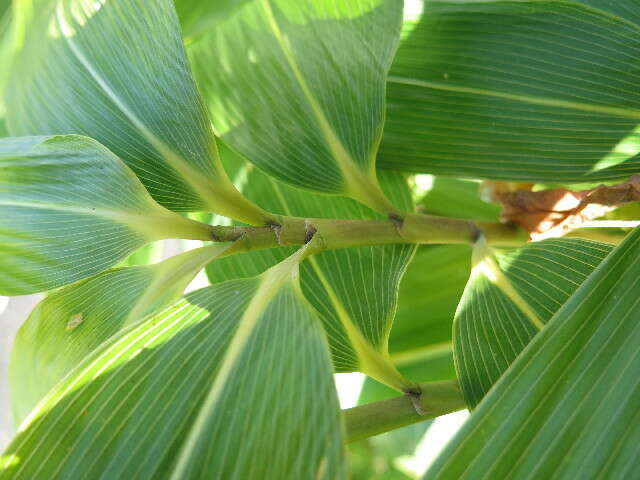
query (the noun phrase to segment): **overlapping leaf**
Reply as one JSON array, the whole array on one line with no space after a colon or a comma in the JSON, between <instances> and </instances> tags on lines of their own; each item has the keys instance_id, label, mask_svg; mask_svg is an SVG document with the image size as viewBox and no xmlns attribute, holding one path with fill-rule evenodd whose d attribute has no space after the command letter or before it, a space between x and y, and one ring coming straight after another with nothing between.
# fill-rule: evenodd
<instances>
[{"instance_id":1,"label":"overlapping leaf","mask_svg":"<svg viewBox=\"0 0 640 480\"><path fill-rule=\"evenodd\" d=\"M53 292L38 304L18 332L14 341L9 371L11 400L14 419L18 425L42 398L67 374L100 345L121 330L141 320L147 315L157 311L180 298L188 284L203 267L230 247L212 246L189 251L156 264L109 270L89 279Z\"/></svg>"},{"instance_id":2,"label":"overlapping leaf","mask_svg":"<svg viewBox=\"0 0 640 480\"><path fill-rule=\"evenodd\" d=\"M469 406L474 406L478 403L543 326L577 289L612 249L610 245L578 239L553 239L529 244L515 251L499 255L496 259L486 246L476 246L473 270L457 311L454 326L454 350L456 367L464 396Z\"/></svg>"},{"instance_id":3,"label":"overlapping leaf","mask_svg":"<svg viewBox=\"0 0 640 480\"><path fill-rule=\"evenodd\" d=\"M164 247L163 242L159 241L145 245L134 252L117 265L121 267L152 264L158 261L162 258L163 248Z\"/></svg>"},{"instance_id":4,"label":"overlapping leaf","mask_svg":"<svg viewBox=\"0 0 640 480\"><path fill-rule=\"evenodd\" d=\"M379 354L386 358L387 341L396 307L398 286L406 267L413 255L414 247L409 245L387 245L351 248L324 252L314 256L301 267L301 280L303 292L320 313L329 337L336 369L340 371L350 371L367 368L355 342L363 340ZM315 194L291 187L268 176L254 168L249 173L242 192L250 199L259 203L275 213L311 218L382 218L357 202L348 198ZM216 282L232 278L252 276L280 260L289 253L291 249L284 248L236 255L213 262L208 269L210 280ZM405 180L402 175L386 173L380 179L387 195L396 205L411 211L412 203ZM357 330L348 332L351 325Z\"/></svg>"},{"instance_id":5,"label":"overlapping leaf","mask_svg":"<svg viewBox=\"0 0 640 480\"><path fill-rule=\"evenodd\" d=\"M175 5L177 12L183 31L183 35L189 43L197 36L204 33L210 28L215 28L215 22L218 20L251 0L219 0L215 2L203 2L200 0L174 0Z\"/></svg>"},{"instance_id":6,"label":"overlapping leaf","mask_svg":"<svg viewBox=\"0 0 640 480\"><path fill-rule=\"evenodd\" d=\"M455 374L449 369L451 356L451 331L454 312L462 291L469 271L470 251L467 246L425 246L421 247L408 269L400 288L397 314L390 340L390 349L392 357L400 365L408 366L425 361L433 363L433 372L425 368L422 374L426 378L412 377L422 381L432 381L454 378Z\"/></svg>"},{"instance_id":7,"label":"overlapping leaf","mask_svg":"<svg viewBox=\"0 0 640 480\"><path fill-rule=\"evenodd\" d=\"M537 335L485 398L427 475L427 479L552 478L557 479L636 478L640 473L637 451L640 443L640 388L638 383L640 331L638 277L640 273L640 230L636 229L596 269L551 319L541 333Z\"/></svg>"},{"instance_id":8,"label":"overlapping leaf","mask_svg":"<svg viewBox=\"0 0 640 480\"><path fill-rule=\"evenodd\" d=\"M215 10L215 18L202 34L187 39L188 51L199 83L205 93L216 132L229 144L271 175L295 185L326 192L347 194L384 213L395 211L381 193L375 181L375 158L383 127L385 79L398 41L403 3L398 0L352 0L348 2L329 0L320 1L252 0L211 6L209 10Z\"/></svg>"},{"instance_id":9,"label":"overlapping leaf","mask_svg":"<svg viewBox=\"0 0 640 480\"><path fill-rule=\"evenodd\" d=\"M471 251L467 245L423 245L418 248L403 277L399 290L398 307L389 339L389 348L391 359L405 377L422 382L427 382L452 379L456 377L453 359L452 336L452 327L455 311L470 272ZM416 202L429 214L484 220L498 220L499 206L479 201L479 183L457 179L437 177L429 179L429 184L423 183L423 187L428 187L427 193ZM390 389L368 378L362 387L361 402L371 402L398 395Z\"/></svg>"},{"instance_id":10,"label":"overlapping leaf","mask_svg":"<svg viewBox=\"0 0 640 480\"><path fill-rule=\"evenodd\" d=\"M48 395L25 423L0 460L0 478L22 479L45 478L174 478L299 478L344 479L342 430L326 341L315 313L304 299L294 277L297 264L279 265L260 277L223 283L193 293L158 315L121 333L80 366Z\"/></svg>"},{"instance_id":11,"label":"overlapping leaf","mask_svg":"<svg viewBox=\"0 0 640 480\"><path fill-rule=\"evenodd\" d=\"M71 135L67 136L10 138L0 140L0 294L17 295L52 289L98 273L114 265L145 243L164 238L188 238L205 240L209 238L209 226L189 220L167 210L155 203L131 170L107 149L91 139Z\"/></svg>"},{"instance_id":12,"label":"overlapping leaf","mask_svg":"<svg viewBox=\"0 0 640 480\"><path fill-rule=\"evenodd\" d=\"M15 135L34 135L72 133L86 135L102 142L134 170L156 201L171 209L180 211L211 210L251 222L262 223L265 217L260 210L248 204L235 190L221 168L207 115L195 86L183 49L179 26L172 0L147 1L141 0L37 0L17 3L21 31L26 32L12 68L10 82L6 91L9 129Z\"/></svg>"},{"instance_id":13,"label":"overlapping leaf","mask_svg":"<svg viewBox=\"0 0 640 480\"><path fill-rule=\"evenodd\" d=\"M424 13L419 21L406 23L407 35L397 54L389 76L387 118L379 162L379 166L448 175L514 180L557 182L600 181L621 178L640 171L640 143L637 132L640 115L640 98L638 94L637 53L640 48L640 8L634 0L544 1L501 1L424 1Z\"/></svg>"}]
</instances>

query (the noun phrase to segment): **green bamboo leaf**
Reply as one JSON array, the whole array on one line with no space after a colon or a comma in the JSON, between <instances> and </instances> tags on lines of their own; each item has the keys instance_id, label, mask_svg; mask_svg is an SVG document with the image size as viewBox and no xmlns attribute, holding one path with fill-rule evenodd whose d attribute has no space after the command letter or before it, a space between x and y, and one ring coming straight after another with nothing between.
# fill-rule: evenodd
<instances>
[{"instance_id":1,"label":"green bamboo leaf","mask_svg":"<svg viewBox=\"0 0 640 480\"><path fill-rule=\"evenodd\" d=\"M303 297L296 280L298 259L294 258L255 278L226 282L194 292L165 311L117 335L66 377L38 406L23 425L0 460L0 478L22 479L129 478L146 479L217 478L234 479L263 478L346 479L341 422L326 340L316 315Z\"/></svg>"},{"instance_id":2,"label":"green bamboo leaf","mask_svg":"<svg viewBox=\"0 0 640 480\"><path fill-rule=\"evenodd\" d=\"M404 38L389 74L385 131L378 166L444 175L542 182L578 182L620 179L640 171L638 124L640 120L640 97L637 93L636 52L639 47L640 8L635 0L521 1L423 1L424 12L418 21L407 21Z\"/></svg>"},{"instance_id":3,"label":"green bamboo leaf","mask_svg":"<svg viewBox=\"0 0 640 480\"><path fill-rule=\"evenodd\" d=\"M397 291L403 274L416 248L410 244L360 247L329 251L315 255L301 266L301 282L303 292L320 314L329 337L335 368L339 371L362 371L398 388L401 381L395 372L380 372L374 363L378 360L390 366L387 351L387 343L397 303ZM310 218L384 218L363 205L349 198L316 194L292 187L252 168L247 175L242 191L251 200L258 202L274 213ZM240 277L248 277L258 274L290 254L291 247L239 254L214 261L206 270L212 283ZM402 175L388 172L380 176L381 184L387 196L397 205L406 210L413 208L406 182Z\"/></svg>"},{"instance_id":4,"label":"green bamboo leaf","mask_svg":"<svg viewBox=\"0 0 640 480\"><path fill-rule=\"evenodd\" d=\"M48 137L27 137L0 139L0 295L19 295L52 289L98 273L116 264L142 245L163 238L186 238L206 240L210 238L209 227L172 213L154 202L132 171L105 147L86 137L69 135Z\"/></svg>"},{"instance_id":5,"label":"green bamboo leaf","mask_svg":"<svg viewBox=\"0 0 640 480\"><path fill-rule=\"evenodd\" d=\"M195 275L211 261L229 248L225 246L210 246L186 252L157 264L109 270L89 279L53 292L37 305L18 332L14 340L9 368L10 391L13 415L16 424L21 423L37 403L67 374L100 345L118 332L179 299Z\"/></svg>"},{"instance_id":6,"label":"green bamboo leaf","mask_svg":"<svg viewBox=\"0 0 640 480\"><path fill-rule=\"evenodd\" d=\"M549 478L559 479L636 478L640 473L637 451L640 443L640 389L638 385L640 330L638 302L640 298L637 279L640 275L640 228L636 230L615 248L550 320L491 390L427 474L427 479L483 479L506 478L518 479Z\"/></svg>"},{"instance_id":7,"label":"green bamboo leaf","mask_svg":"<svg viewBox=\"0 0 640 480\"><path fill-rule=\"evenodd\" d=\"M462 391L469 406L476 406L484 396L542 327L569 298L613 248L611 245L578 239L551 239L529 244L517 250L495 256L486 245L480 244L475 247L472 273L457 311L454 323L454 356Z\"/></svg>"},{"instance_id":8,"label":"green bamboo leaf","mask_svg":"<svg viewBox=\"0 0 640 480\"><path fill-rule=\"evenodd\" d=\"M185 57L179 25L171 0L146 1L142 0L36 0L17 3L17 16L23 36L18 42L21 47L15 58L7 91L8 129L15 135L81 134L96 139L110 149L134 170L156 201L170 209L178 211L210 210L253 223L264 223L266 216L259 208L249 204L232 186L220 164L212 131Z\"/></svg>"},{"instance_id":9,"label":"green bamboo leaf","mask_svg":"<svg viewBox=\"0 0 640 480\"><path fill-rule=\"evenodd\" d=\"M174 0L176 9L182 28L184 37L189 41L211 28L215 28L215 22L221 17L228 14L235 9L239 8L250 0L219 0L215 2L203 2L200 0Z\"/></svg>"},{"instance_id":10,"label":"green bamboo leaf","mask_svg":"<svg viewBox=\"0 0 640 480\"><path fill-rule=\"evenodd\" d=\"M12 3L9 1L0 2L0 137L9 136L5 124L5 117L6 113L4 96L3 93L10 70L10 64L13 58L14 44L14 21Z\"/></svg>"},{"instance_id":11,"label":"green bamboo leaf","mask_svg":"<svg viewBox=\"0 0 640 480\"><path fill-rule=\"evenodd\" d=\"M216 4L214 19L202 34L187 38L188 51L198 83L203 87L217 134L266 172L291 184L323 192L346 194L385 214L396 211L380 190L376 180L375 159L384 121L384 96L386 75L398 42L403 3L398 0L353 0L346 2L304 0L293 2L286 0L252 0L236 3L235 8Z\"/></svg>"},{"instance_id":12,"label":"green bamboo leaf","mask_svg":"<svg viewBox=\"0 0 640 480\"><path fill-rule=\"evenodd\" d=\"M399 299L395 322L390 338L390 349L392 357L398 365L408 366L421 361L430 361L439 362L442 357L451 358L451 339L452 323L456 307L469 273L470 263L470 251L467 246L453 245L425 246L420 247L403 278L399 292ZM422 381L442 380L455 377L454 373L448 369L449 374L444 379L438 376L415 379Z\"/></svg>"},{"instance_id":13,"label":"green bamboo leaf","mask_svg":"<svg viewBox=\"0 0 640 480\"><path fill-rule=\"evenodd\" d=\"M427 214L485 221L498 221L501 210L501 205L486 202L481 199L480 189L481 185L480 181L436 176L432 178L432 183L426 193L417 203Z\"/></svg>"}]
</instances>

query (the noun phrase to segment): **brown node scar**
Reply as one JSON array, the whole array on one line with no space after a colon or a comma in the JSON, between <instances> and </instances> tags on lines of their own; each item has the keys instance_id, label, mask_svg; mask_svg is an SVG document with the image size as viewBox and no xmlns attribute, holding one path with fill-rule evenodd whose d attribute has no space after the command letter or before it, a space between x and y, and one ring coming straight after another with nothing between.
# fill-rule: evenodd
<instances>
[{"instance_id":1,"label":"brown node scar","mask_svg":"<svg viewBox=\"0 0 640 480\"><path fill-rule=\"evenodd\" d=\"M274 221L267 221L266 226L270 227L274 233L275 237L278 244L281 244L281 237L282 225Z\"/></svg>"},{"instance_id":2,"label":"brown node scar","mask_svg":"<svg viewBox=\"0 0 640 480\"><path fill-rule=\"evenodd\" d=\"M403 226L404 220L401 216L395 213L389 213L388 218L394 225L399 231Z\"/></svg>"},{"instance_id":3,"label":"brown node scar","mask_svg":"<svg viewBox=\"0 0 640 480\"><path fill-rule=\"evenodd\" d=\"M420 388L417 386L414 388L412 388L405 391L405 395L409 397L415 410L418 415L423 416L427 414L427 413L423 408L420 401L421 400L422 392Z\"/></svg>"},{"instance_id":4,"label":"brown node scar","mask_svg":"<svg viewBox=\"0 0 640 480\"><path fill-rule=\"evenodd\" d=\"M305 220L305 235L304 244L305 244L309 243L317 232L317 228L311 223L309 221Z\"/></svg>"}]
</instances>

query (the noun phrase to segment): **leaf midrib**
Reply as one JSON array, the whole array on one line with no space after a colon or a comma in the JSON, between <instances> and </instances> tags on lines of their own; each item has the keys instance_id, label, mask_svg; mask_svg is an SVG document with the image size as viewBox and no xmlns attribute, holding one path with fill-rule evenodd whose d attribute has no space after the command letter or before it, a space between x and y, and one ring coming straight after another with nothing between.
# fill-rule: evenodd
<instances>
[{"instance_id":1,"label":"leaf midrib","mask_svg":"<svg viewBox=\"0 0 640 480\"><path fill-rule=\"evenodd\" d=\"M430 89L498 98L516 101L523 103L546 106L593 113L603 114L636 120L640 120L640 110L605 106L593 104L527 95L514 94L500 91L461 86L452 84L399 76L388 76L388 82L398 84Z\"/></svg>"}]
</instances>

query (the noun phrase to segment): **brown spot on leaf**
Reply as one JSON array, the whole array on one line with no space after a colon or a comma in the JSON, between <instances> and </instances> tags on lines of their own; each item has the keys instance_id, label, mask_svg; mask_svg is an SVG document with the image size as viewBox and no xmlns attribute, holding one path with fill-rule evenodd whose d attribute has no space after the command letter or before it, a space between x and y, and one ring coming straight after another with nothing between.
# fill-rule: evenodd
<instances>
[{"instance_id":1,"label":"brown spot on leaf","mask_svg":"<svg viewBox=\"0 0 640 480\"><path fill-rule=\"evenodd\" d=\"M68 330L72 330L78 327L84 321L82 313L79 313L72 316L67 323L66 329Z\"/></svg>"}]
</instances>

